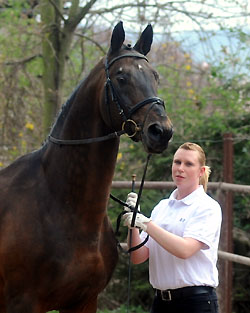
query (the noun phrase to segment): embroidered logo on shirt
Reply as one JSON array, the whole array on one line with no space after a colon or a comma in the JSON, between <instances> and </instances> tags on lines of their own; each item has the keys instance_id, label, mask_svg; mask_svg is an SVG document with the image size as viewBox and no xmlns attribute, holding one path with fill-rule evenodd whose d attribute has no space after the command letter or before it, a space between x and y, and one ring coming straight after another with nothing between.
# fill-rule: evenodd
<instances>
[{"instance_id":1,"label":"embroidered logo on shirt","mask_svg":"<svg viewBox=\"0 0 250 313\"><path fill-rule=\"evenodd\" d=\"M179 222L180 221L181 222L185 222L185 218L180 218Z\"/></svg>"}]
</instances>

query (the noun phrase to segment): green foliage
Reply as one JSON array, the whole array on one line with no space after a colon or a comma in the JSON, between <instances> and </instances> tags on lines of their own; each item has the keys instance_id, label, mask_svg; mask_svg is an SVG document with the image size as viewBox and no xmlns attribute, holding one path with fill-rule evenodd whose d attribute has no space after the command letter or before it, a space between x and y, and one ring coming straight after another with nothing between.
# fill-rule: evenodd
<instances>
[{"instance_id":1,"label":"green foliage","mask_svg":"<svg viewBox=\"0 0 250 313\"><path fill-rule=\"evenodd\" d=\"M116 313L124 313L128 312L127 307L124 305L122 305L122 306L114 310L98 310L97 313L107 313L111 312ZM133 306L129 308L130 312L137 313L145 313L149 311L145 311L139 306L140 307L135 307Z\"/></svg>"},{"instance_id":2,"label":"green foliage","mask_svg":"<svg viewBox=\"0 0 250 313\"><path fill-rule=\"evenodd\" d=\"M102 310L97 310L97 313L107 313L111 312L116 313L126 313L127 311L127 306L125 305L123 305L118 308L113 310L106 309ZM136 313L145 313L148 311L144 311L140 306L138 307L133 307L133 306L129 308L131 312ZM46 312L49 313L59 313L59 311L48 311L50 312Z\"/></svg>"},{"instance_id":3,"label":"green foliage","mask_svg":"<svg viewBox=\"0 0 250 313\"><path fill-rule=\"evenodd\" d=\"M167 113L173 122L175 133L168 149L160 155L153 155L150 161L146 180L170 181L172 157L179 145L186 141L194 141L201 145L206 152L208 165L212 168L211 181L223 181L223 146L222 137L224 133L231 132L234 137L234 183L250 185L250 143L249 139L250 129L250 95L249 72L250 67L249 46L249 34L242 29L232 28L228 30L229 35L239 39L237 51L228 51L227 47L222 47L220 56L216 55L214 60L207 60L211 65L205 71L189 54L182 51L179 43L159 43L164 47L156 53L155 61L161 80L159 95L165 101ZM43 101L42 82L43 67L41 53L42 26L38 18L28 18L26 12L29 8L28 1L11 0L11 9L0 10L0 136L1 140L0 169L19 156L40 146L44 139L42 132ZM74 37L73 48L68 54L64 81L63 100L64 102L78 83L91 69L104 53L89 38L101 42L102 38L90 28L83 35ZM105 291L100 296L99 307L105 312L122 312L126 311L127 292L128 256L121 252L119 262L112 279ZM135 173L137 182L141 180L147 155L140 143L135 143L126 137L122 137L117 162L114 180L131 180L131 175ZM148 281L148 263L132 267L131 296L131 311L138 313L147 311L154 295ZM234 193L234 225L245 231L250 232L250 195ZM144 189L141 202L141 211L148 216L156 203L161 199L168 196L171 191L149 190ZM122 210L121 206L110 199L108 213L115 229L117 216ZM130 188L126 190L113 189L112 194L125 201ZM121 226L118 239L122 242L126 241L127 229ZM165 46L176 46L176 55L166 53ZM238 51L246 51L245 59L239 58ZM244 299L246 293L240 289L239 298ZM102 46L108 45L106 41Z\"/></svg>"},{"instance_id":4,"label":"green foliage","mask_svg":"<svg viewBox=\"0 0 250 313\"><path fill-rule=\"evenodd\" d=\"M0 42L1 46L0 59L0 97L1 101L0 108L0 134L2 150L0 156L0 168L6 165L20 155L28 152L37 147L37 142L42 143L40 134L41 118L41 105L42 101L40 80L41 72L41 63L39 43L39 23L33 18L27 16L28 5L28 1L11 1L5 9L1 9L0 16Z\"/></svg>"}]
</instances>

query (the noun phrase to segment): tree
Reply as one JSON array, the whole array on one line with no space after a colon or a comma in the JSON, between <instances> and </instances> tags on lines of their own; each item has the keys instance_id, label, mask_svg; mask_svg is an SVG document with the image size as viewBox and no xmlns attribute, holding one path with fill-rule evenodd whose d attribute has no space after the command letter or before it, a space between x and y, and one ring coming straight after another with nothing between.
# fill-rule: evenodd
<instances>
[{"instance_id":1,"label":"tree","mask_svg":"<svg viewBox=\"0 0 250 313\"><path fill-rule=\"evenodd\" d=\"M68 10L67 19L64 17L63 10L64 1L58 0L41 0L40 3L41 16L43 32L42 46L44 66L43 76L44 96L44 131L47 133L56 114L62 102L62 89L64 77L65 62L71 48L72 42L76 28L82 19L88 14L90 9L97 0L88 1L82 8L79 4L79 1L75 0L71 1L71 5Z\"/></svg>"},{"instance_id":2,"label":"tree","mask_svg":"<svg viewBox=\"0 0 250 313\"><path fill-rule=\"evenodd\" d=\"M190 5L190 1L177 2L153 1L149 2L141 1L115 5L111 1L107 2L105 7L105 1L90 0L83 3L78 0L67 1L59 0L40 0L40 7L42 26L42 50L44 66L43 76L44 98L44 130L46 134L56 114L61 105L62 99L62 91L65 75L65 63L71 49L77 27L81 29L81 33L84 37L89 28L89 25L93 25L97 20L96 16L101 17L103 20L110 13L114 14L112 20L114 20L117 11L121 15L126 14L127 9L135 8L135 15L141 24L149 20L158 24L161 18L164 21L169 20L172 14L179 12L186 16L191 20L199 24L201 19L209 18L210 21L213 18L210 12L206 12L207 7L204 3L200 8L192 13L188 12L187 5ZM153 12L149 14L145 13L149 8Z\"/></svg>"},{"instance_id":3,"label":"tree","mask_svg":"<svg viewBox=\"0 0 250 313\"><path fill-rule=\"evenodd\" d=\"M65 68L69 61L72 48L80 45L83 49L84 43L82 42L92 40L95 33L109 29L115 25L119 19L123 19L129 28L133 28L137 34L142 26L149 22L154 24L159 32L173 36L173 31L179 23L185 23L199 26L200 34L205 24L212 23L216 21L223 26L223 19L232 15L231 2L232 1L228 0L221 6L215 2L213 9L216 13L215 15L211 8L212 4L201 1L199 5L194 1L165 1L161 0L141 1L129 1L121 4L116 1L94 0L85 1L73 0L69 1L61 0L23 0L19 1L15 0L5 0L2 4L0 13L13 12L15 9L19 15L19 21L22 22L24 15L29 22L37 27L35 32L38 37L38 42L41 38L41 48L40 53L44 65L42 75L44 93L43 98L44 107L43 122L44 127L43 136L47 133L64 99L63 88L65 81ZM235 2L233 7L238 9L239 15L245 10L244 3ZM131 36L134 36L134 31L131 31ZM96 46L100 47L96 41Z\"/></svg>"},{"instance_id":4,"label":"tree","mask_svg":"<svg viewBox=\"0 0 250 313\"><path fill-rule=\"evenodd\" d=\"M0 3L0 42L1 46L0 59L0 128L1 142L0 167L7 164L16 157L35 148L44 140L59 108L79 81L105 52L108 45L110 30L120 19L124 21L128 40L134 41L140 31L141 26L149 22L153 24L155 33L153 48L150 54L150 60L158 70L161 80L159 94L165 101L167 111L174 125L175 131L174 138L167 151L161 155L152 157L146 179L152 180L171 180L171 158L178 145L187 140L193 141L202 140L201 144L206 151L209 163L212 167L212 181L221 180L222 174L221 158L222 154L222 134L226 131L233 131L235 140L235 183L249 184L249 78L249 33L245 28L226 26L231 17L236 18L243 12L247 16L247 1L223 1L223 7L215 0L216 14L212 15L211 11L212 1L188 1L131 1L124 3L109 0L84 1L42 0L38 1L24 0L5 0ZM146 157L141 147L122 137L115 178L131 180L131 174L135 172L140 179ZM235 201L235 225L243 231L249 231L249 197L236 196ZM133 283L133 290L145 299L150 297L149 286L145 278L146 270L135 270L137 276ZM205 47L206 55L205 60L197 60L197 46L191 46L191 33L181 32L177 26L185 20L183 30L189 29L189 22L197 25L195 31L197 42ZM143 192L142 211L148 215L152 207L165 193L160 191ZM118 306L127 288L122 289L119 279L124 279L126 270L123 263L117 274L124 273L109 287L121 290ZM217 30L223 31L230 41L221 43L219 51L212 46L212 38L217 35ZM114 225L121 208L110 201L109 213ZM124 200L128 191L115 191L115 195ZM219 27L208 31L207 24L216 21ZM245 57L239 56L239 51L246 53ZM237 38L237 49L233 49L236 45L233 38ZM132 302L142 305L133 297Z\"/></svg>"}]
</instances>

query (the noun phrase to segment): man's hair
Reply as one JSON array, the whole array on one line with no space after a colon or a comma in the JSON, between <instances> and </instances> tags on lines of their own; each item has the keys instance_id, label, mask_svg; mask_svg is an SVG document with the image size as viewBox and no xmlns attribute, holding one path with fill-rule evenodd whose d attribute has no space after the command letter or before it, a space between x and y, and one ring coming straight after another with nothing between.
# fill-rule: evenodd
<instances>
[{"instance_id":1,"label":"man's hair","mask_svg":"<svg viewBox=\"0 0 250 313\"><path fill-rule=\"evenodd\" d=\"M198 153L198 159L202 167L205 167L205 171L203 175L200 178L200 184L203 185L205 191L207 191L207 185L210 173L211 173L211 171L210 167L206 165L206 158L204 150L197 144L189 142L187 142L183 144L178 148L181 149L195 151L199 152Z\"/></svg>"}]
</instances>

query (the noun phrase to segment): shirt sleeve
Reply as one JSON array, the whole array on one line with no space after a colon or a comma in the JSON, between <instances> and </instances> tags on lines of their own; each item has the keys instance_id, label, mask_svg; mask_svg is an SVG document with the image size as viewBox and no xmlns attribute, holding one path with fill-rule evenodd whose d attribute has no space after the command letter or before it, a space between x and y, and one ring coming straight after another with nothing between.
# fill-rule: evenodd
<instances>
[{"instance_id":1,"label":"shirt sleeve","mask_svg":"<svg viewBox=\"0 0 250 313\"><path fill-rule=\"evenodd\" d=\"M140 234L140 237L143 243L144 239L145 241L148 234L146 232L142 231ZM147 246L148 242L148 240L145 244L146 248L148 245Z\"/></svg>"},{"instance_id":2,"label":"shirt sleeve","mask_svg":"<svg viewBox=\"0 0 250 313\"><path fill-rule=\"evenodd\" d=\"M206 245L203 249L207 249L213 247L211 246L218 247L219 238L221 223L221 207L217 202L213 200L214 201L201 202L194 212L193 216L189 220L186 225L184 232L183 237L189 237L201 241Z\"/></svg>"}]
</instances>

